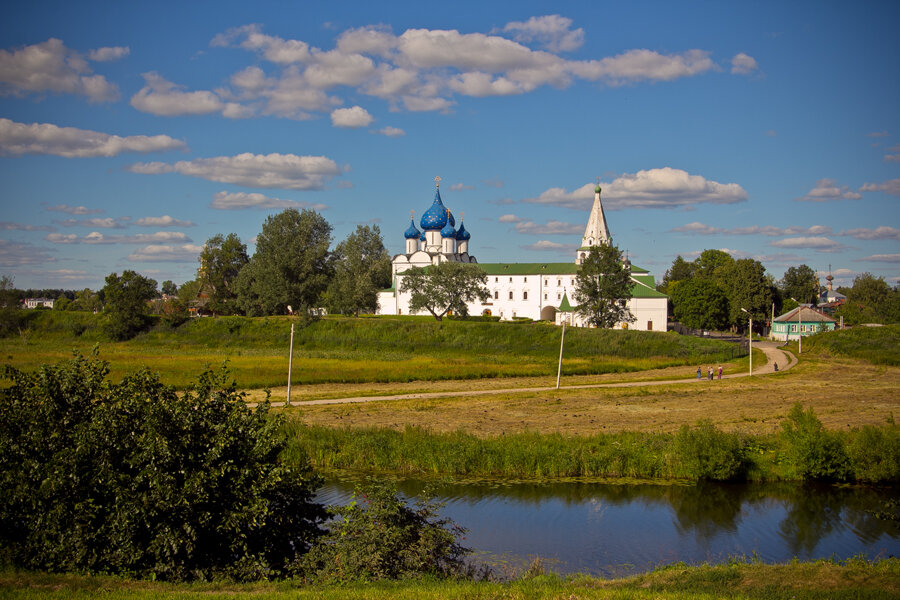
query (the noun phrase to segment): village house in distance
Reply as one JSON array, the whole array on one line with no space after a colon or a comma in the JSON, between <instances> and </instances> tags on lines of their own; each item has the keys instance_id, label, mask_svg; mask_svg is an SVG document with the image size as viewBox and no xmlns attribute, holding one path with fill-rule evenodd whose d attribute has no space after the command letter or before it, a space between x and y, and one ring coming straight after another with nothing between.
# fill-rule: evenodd
<instances>
[{"instance_id":1,"label":"village house in distance","mask_svg":"<svg viewBox=\"0 0 900 600\"><path fill-rule=\"evenodd\" d=\"M592 246L612 243L601 201L601 187L595 187L594 201L581 245L576 252L575 260L570 263L477 263L488 275L487 287L491 297L486 303L476 302L468 304L469 315L497 315L502 321L520 318L553 321L560 325L564 318L570 325L583 326L585 322L571 308L576 275L585 256ZM470 235L461 220L457 229L454 215L442 202L438 176L433 204L420 218L419 229L412 218L409 227L405 232L405 253L396 255L392 261L392 288L379 292L377 314L401 315L409 313L409 294L400 292L404 271L412 267L424 267L450 261L470 263L479 262L469 252ZM667 323L667 296L655 290L654 277L644 269L631 265L632 296L627 306L636 319L634 323L616 325L641 330L665 331Z\"/></svg>"}]
</instances>

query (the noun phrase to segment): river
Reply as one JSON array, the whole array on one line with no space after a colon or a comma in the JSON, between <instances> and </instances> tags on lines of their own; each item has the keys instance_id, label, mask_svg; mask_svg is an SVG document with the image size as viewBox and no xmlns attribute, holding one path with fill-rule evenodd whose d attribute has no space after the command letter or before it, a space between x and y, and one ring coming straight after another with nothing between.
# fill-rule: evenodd
<instances>
[{"instance_id":1,"label":"river","mask_svg":"<svg viewBox=\"0 0 900 600\"><path fill-rule=\"evenodd\" d=\"M876 518L871 512L883 509L886 500L897 497L897 489L789 484L718 484L680 485L569 483L528 484L470 483L436 485L434 493L445 505L440 512L468 530L462 544L477 551L478 560L507 571L521 570L538 555L549 569L561 573L581 572L608 577L630 574L681 561L691 564L706 562L721 563L732 557L756 557L768 563L829 558L900 556L900 524ZM330 480L319 492L318 500L327 504L345 504L353 493L354 482ZM424 482L411 480L398 483L399 490L408 497L415 497L423 491Z\"/></svg>"}]
</instances>

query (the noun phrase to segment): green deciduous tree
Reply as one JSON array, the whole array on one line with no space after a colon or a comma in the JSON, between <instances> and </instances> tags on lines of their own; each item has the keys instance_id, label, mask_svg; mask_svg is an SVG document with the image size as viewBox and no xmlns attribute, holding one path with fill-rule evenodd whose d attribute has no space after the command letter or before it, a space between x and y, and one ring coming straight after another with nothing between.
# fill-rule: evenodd
<instances>
[{"instance_id":1,"label":"green deciduous tree","mask_svg":"<svg viewBox=\"0 0 900 600\"><path fill-rule=\"evenodd\" d=\"M411 312L429 311L439 322L450 311L459 316L467 316L467 303L477 300L484 302L489 298L489 292L486 287L487 275L477 264L469 263L445 262L425 268L414 267L402 272L401 293L410 293L409 308Z\"/></svg>"},{"instance_id":2,"label":"green deciduous tree","mask_svg":"<svg viewBox=\"0 0 900 600\"><path fill-rule=\"evenodd\" d=\"M635 320L627 305L632 295L631 291L632 285L629 268L625 264L621 253L617 247L610 244L603 244L591 248L576 276L574 298L578 305L577 311L590 325L603 328L610 328L621 322L630 323Z\"/></svg>"},{"instance_id":3,"label":"green deciduous tree","mask_svg":"<svg viewBox=\"0 0 900 600\"><path fill-rule=\"evenodd\" d=\"M332 267L329 250L332 227L318 212L306 209L300 212L295 209L290 209L268 217L257 238L256 251L249 263L241 271L236 282L239 306L250 316L284 314L290 304L295 311L307 312L309 308L317 306L330 280Z\"/></svg>"},{"instance_id":4,"label":"green deciduous tree","mask_svg":"<svg viewBox=\"0 0 900 600\"><path fill-rule=\"evenodd\" d=\"M378 226L360 226L337 246L334 253L334 276L328 290L328 309L333 312L352 313L358 316L361 311L374 311L377 307L377 292L390 284L391 271L390 258L386 249Z\"/></svg>"},{"instance_id":5,"label":"green deciduous tree","mask_svg":"<svg viewBox=\"0 0 900 600\"><path fill-rule=\"evenodd\" d=\"M88 288L84 288L84 289L76 293L76 297L71 306L70 310L75 310L93 312L99 311L102 307L102 303L99 295Z\"/></svg>"},{"instance_id":6,"label":"green deciduous tree","mask_svg":"<svg viewBox=\"0 0 900 600\"><path fill-rule=\"evenodd\" d=\"M670 293L672 284L681 281L687 280L692 278L696 270L696 263L684 260L679 254L673 262L672 267L665 272L662 282L657 287L658 291L668 294Z\"/></svg>"},{"instance_id":7,"label":"green deciduous tree","mask_svg":"<svg viewBox=\"0 0 900 600\"><path fill-rule=\"evenodd\" d=\"M803 304L814 304L818 301L819 287L818 278L815 271L807 265L803 264L798 267L790 267L784 274L783 279L778 283L785 300L792 298L797 302Z\"/></svg>"},{"instance_id":8,"label":"green deciduous tree","mask_svg":"<svg viewBox=\"0 0 900 600\"><path fill-rule=\"evenodd\" d=\"M9 384L0 389L0 544L17 567L40 570L109 572L180 580L224 576L250 580L282 574L314 541L325 513L311 498L318 481L306 467L291 467L278 460L285 443L279 420L270 416L267 402L251 410L225 373L205 372L193 388L181 393L142 371L113 384L107 381L108 365L94 358L77 358L28 374L8 367L3 375Z\"/></svg>"},{"instance_id":9,"label":"green deciduous tree","mask_svg":"<svg viewBox=\"0 0 900 600\"><path fill-rule=\"evenodd\" d=\"M771 309L775 296L775 286L765 272L765 268L759 261L752 259L740 259L722 269L722 280L729 299L729 318L732 325L743 330L748 323L748 316L741 309L746 309L752 316L755 324L761 331L771 314Z\"/></svg>"},{"instance_id":10,"label":"green deciduous tree","mask_svg":"<svg viewBox=\"0 0 900 600\"><path fill-rule=\"evenodd\" d=\"M106 315L104 327L108 335L115 340L127 340L146 328L150 324L148 301L156 297L156 281L142 276L132 270L124 270L120 278L115 272L107 276L103 292L106 304L104 311Z\"/></svg>"},{"instance_id":11,"label":"green deciduous tree","mask_svg":"<svg viewBox=\"0 0 900 600\"><path fill-rule=\"evenodd\" d=\"M703 251L700 255L694 262L695 266L694 275L700 278L721 282L723 278L735 261L727 252L720 250L712 249L708 249Z\"/></svg>"},{"instance_id":12,"label":"green deciduous tree","mask_svg":"<svg viewBox=\"0 0 900 600\"><path fill-rule=\"evenodd\" d=\"M675 320L690 328L719 330L727 328L730 322L729 301L726 292L716 283L710 280L696 279L675 282L670 288L669 292L674 308L673 316Z\"/></svg>"},{"instance_id":13,"label":"green deciduous tree","mask_svg":"<svg viewBox=\"0 0 900 600\"><path fill-rule=\"evenodd\" d=\"M162 284L160 289L163 294L170 295L176 295L178 287L174 282L170 280L165 280Z\"/></svg>"},{"instance_id":14,"label":"green deciduous tree","mask_svg":"<svg viewBox=\"0 0 900 600\"><path fill-rule=\"evenodd\" d=\"M230 233L226 236L217 234L207 240L199 258L201 266L198 273L198 277L202 288L209 296L205 308L214 314L230 315L239 312L235 282L241 270L249 261L246 247L235 233Z\"/></svg>"},{"instance_id":15,"label":"green deciduous tree","mask_svg":"<svg viewBox=\"0 0 900 600\"><path fill-rule=\"evenodd\" d=\"M875 276L867 271L855 277L852 287L842 290L848 298L846 302L835 314L844 317L845 322L852 324L867 323L895 323L900 322L900 286L891 289L883 278Z\"/></svg>"}]
</instances>

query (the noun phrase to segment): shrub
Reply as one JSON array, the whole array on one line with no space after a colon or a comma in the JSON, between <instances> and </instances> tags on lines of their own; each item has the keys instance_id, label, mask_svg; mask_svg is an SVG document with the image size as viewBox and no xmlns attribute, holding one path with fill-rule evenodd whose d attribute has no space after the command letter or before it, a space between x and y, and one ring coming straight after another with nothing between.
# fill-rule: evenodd
<instances>
[{"instance_id":1,"label":"shrub","mask_svg":"<svg viewBox=\"0 0 900 600\"><path fill-rule=\"evenodd\" d=\"M56 571L99 571L184 580L224 575L243 580L277 574L309 548L317 535L325 511L311 499L318 481L304 464L285 465L278 459L285 442L278 421L268 415L268 403L250 411L224 371L203 373L193 388L180 395L144 370L117 383L107 383L108 363L80 357L27 374L7 366L4 377L12 384L0 391L0 543L19 567Z\"/></svg>"},{"instance_id":2,"label":"shrub","mask_svg":"<svg viewBox=\"0 0 900 600\"><path fill-rule=\"evenodd\" d=\"M853 432L847 445L847 451L855 478L862 481L875 482L895 482L900 481L900 431L896 425L891 424L882 428L867 426Z\"/></svg>"},{"instance_id":3,"label":"shrub","mask_svg":"<svg viewBox=\"0 0 900 600\"><path fill-rule=\"evenodd\" d=\"M709 420L701 420L694 429L685 425L676 434L674 442L674 455L678 463L674 469L678 477L723 481L736 479L745 475L747 467L747 462L742 442L737 435L719 431Z\"/></svg>"},{"instance_id":4,"label":"shrub","mask_svg":"<svg viewBox=\"0 0 900 600\"><path fill-rule=\"evenodd\" d=\"M826 431L821 422L815 415L812 408L805 411L799 402L792 407L787 419L782 424L782 440L784 444L787 461L797 476L803 479L841 480L847 478L849 461L840 438L837 434Z\"/></svg>"},{"instance_id":5,"label":"shrub","mask_svg":"<svg viewBox=\"0 0 900 600\"><path fill-rule=\"evenodd\" d=\"M320 582L363 581L410 578L425 575L447 577L468 575L463 557L470 552L456 541L464 530L449 520L437 518L438 505L425 493L410 507L391 485L374 483L368 487L356 490L353 501L345 507L331 507L330 511L335 518L327 524L327 533L297 565L309 579Z\"/></svg>"}]
</instances>

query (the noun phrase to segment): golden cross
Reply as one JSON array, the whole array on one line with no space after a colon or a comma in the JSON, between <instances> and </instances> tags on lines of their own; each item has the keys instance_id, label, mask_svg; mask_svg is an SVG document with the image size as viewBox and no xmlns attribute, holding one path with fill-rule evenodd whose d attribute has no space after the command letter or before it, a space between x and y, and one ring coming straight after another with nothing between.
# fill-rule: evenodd
<instances>
[{"instance_id":1,"label":"golden cross","mask_svg":"<svg viewBox=\"0 0 900 600\"><path fill-rule=\"evenodd\" d=\"M439 183L441 180L440 176L436 176L434 180L435 180L436 183L436 187L439 188Z\"/></svg>"},{"instance_id":2,"label":"golden cross","mask_svg":"<svg viewBox=\"0 0 900 600\"><path fill-rule=\"evenodd\" d=\"M461 214L461 222L463 218L464 220L464 215L465 213L461 211L460 216Z\"/></svg>"},{"instance_id":3,"label":"golden cross","mask_svg":"<svg viewBox=\"0 0 900 600\"><path fill-rule=\"evenodd\" d=\"M411 220L414 220L414 212L416 211L412 210L410 212Z\"/></svg>"}]
</instances>

